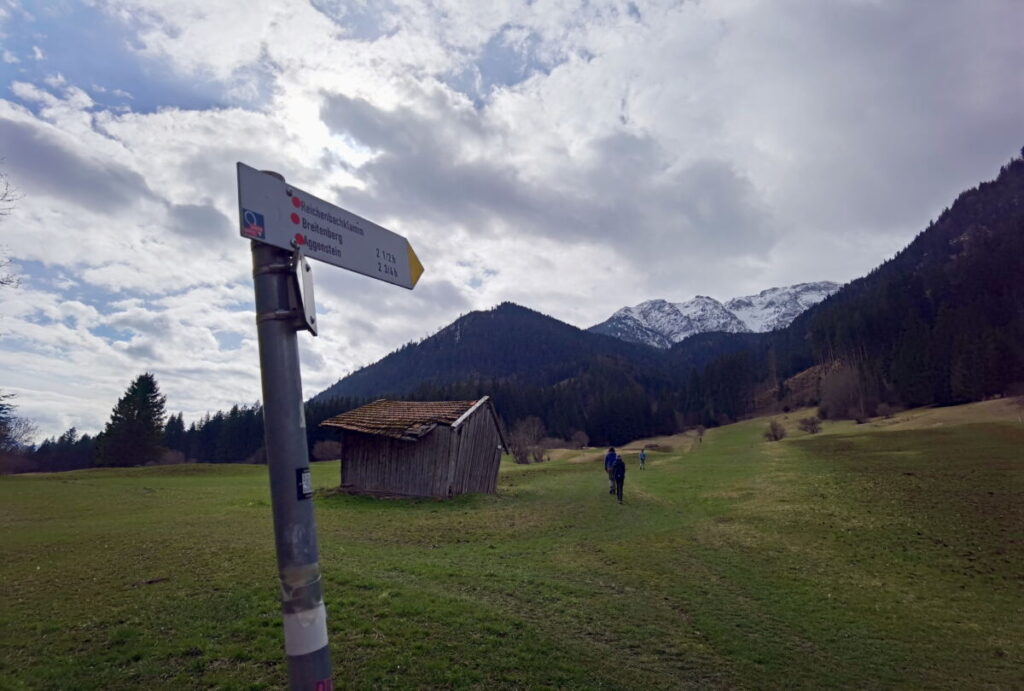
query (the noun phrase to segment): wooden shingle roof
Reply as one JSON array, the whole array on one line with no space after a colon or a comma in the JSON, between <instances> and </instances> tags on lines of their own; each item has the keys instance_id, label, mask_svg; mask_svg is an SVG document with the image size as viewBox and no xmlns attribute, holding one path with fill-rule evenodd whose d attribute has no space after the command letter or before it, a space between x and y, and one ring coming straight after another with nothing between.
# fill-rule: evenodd
<instances>
[{"instance_id":1,"label":"wooden shingle roof","mask_svg":"<svg viewBox=\"0 0 1024 691\"><path fill-rule=\"evenodd\" d=\"M378 435L413 441L428 433L439 424L453 425L479 401L453 401L423 402L393 401L381 399L324 421L319 425L367 434Z\"/></svg>"}]
</instances>

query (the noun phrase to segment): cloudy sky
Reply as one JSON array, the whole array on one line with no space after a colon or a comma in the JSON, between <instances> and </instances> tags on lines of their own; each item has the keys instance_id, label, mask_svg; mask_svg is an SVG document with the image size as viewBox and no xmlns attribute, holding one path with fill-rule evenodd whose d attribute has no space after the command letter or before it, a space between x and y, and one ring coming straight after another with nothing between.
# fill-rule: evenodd
<instances>
[{"instance_id":1,"label":"cloudy sky","mask_svg":"<svg viewBox=\"0 0 1024 691\"><path fill-rule=\"evenodd\" d=\"M1018 0L633 0L428 0L0 0L0 167L19 197L0 223L0 244L22 284L0 290L0 391L16 392L19 410L50 436L72 426L95 433L133 376L154 371L171 409L191 418L260 396L248 247L238 232L235 162L280 171L294 184L410 238L427 271L413 292L318 263L315 270L321 337L300 336L305 392L311 396L353 369L435 331L462 313L512 300L585 328L622 306L658 297L680 302L700 293L723 299L801 281L855 279L904 246L962 190L994 175L1024 144L1024 4Z\"/></svg>"}]
</instances>

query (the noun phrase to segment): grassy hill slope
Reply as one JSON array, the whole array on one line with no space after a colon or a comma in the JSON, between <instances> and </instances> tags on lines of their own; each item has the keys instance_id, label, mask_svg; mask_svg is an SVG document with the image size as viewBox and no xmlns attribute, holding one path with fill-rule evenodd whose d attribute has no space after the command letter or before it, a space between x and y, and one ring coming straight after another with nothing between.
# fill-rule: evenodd
<instances>
[{"instance_id":1,"label":"grassy hill slope","mask_svg":"<svg viewBox=\"0 0 1024 691\"><path fill-rule=\"evenodd\" d=\"M316 500L331 640L339 689L373 686L601 687L1014 687L1024 684L1024 583L1024 457L1024 427L1014 422L926 425L905 429L827 423L825 433L770 444L760 439L764 419L708 431L702 445L681 440L671 453L653 453L643 473L630 453L625 506L614 503L594 452L579 452L539 466L503 466L498 496L470 496L451 501L383 501L347 496L321 496ZM255 687L285 683L265 468L254 467L176 466L0 478L0 583L0 679L9 688ZM314 482L324 488L338 483L337 463L316 464Z\"/></svg>"}]
</instances>

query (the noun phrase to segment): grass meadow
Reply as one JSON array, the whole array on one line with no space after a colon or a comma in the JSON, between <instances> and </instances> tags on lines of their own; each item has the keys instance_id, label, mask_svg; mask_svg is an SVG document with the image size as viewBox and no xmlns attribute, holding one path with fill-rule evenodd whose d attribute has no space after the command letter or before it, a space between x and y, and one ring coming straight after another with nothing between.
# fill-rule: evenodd
<instances>
[{"instance_id":1,"label":"grass meadow","mask_svg":"<svg viewBox=\"0 0 1024 691\"><path fill-rule=\"evenodd\" d=\"M670 439L671 451L651 453L644 472L627 452L626 504L620 506L609 495L598 452L566 452L547 464L503 466L496 496L467 496L448 501L368 499L321 492L315 500L337 688L395 687L524 688L1024 688L1024 425L975 415L959 425L954 410L944 421L916 424L909 418L866 425L827 422L821 435L796 432L796 414L785 420L791 436L775 444L762 440L763 418L709 431L701 444L689 436ZM286 679L266 470L255 466L187 465L0 477L0 689L260 688L284 686ZM314 482L321 489L338 485L338 462L314 464Z\"/></svg>"}]
</instances>

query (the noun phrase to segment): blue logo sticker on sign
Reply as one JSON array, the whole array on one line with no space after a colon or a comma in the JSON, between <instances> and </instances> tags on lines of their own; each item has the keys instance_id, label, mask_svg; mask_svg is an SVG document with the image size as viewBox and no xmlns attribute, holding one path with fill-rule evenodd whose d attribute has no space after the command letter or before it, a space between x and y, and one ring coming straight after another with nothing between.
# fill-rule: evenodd
<instances>
[{"instance_id":1,"label":"blue logo sticker on sign","mask_svg":"<svg viewBox=\"0 0 1024 691\"><path fill-rule=\"evenodd\" d=\"M242 216L243 224L241 230L242 235L250 238L259 239L264 239L265 235L265 225L263 215L248 209L242 209Z\"/></svg>"}]
</instances>

